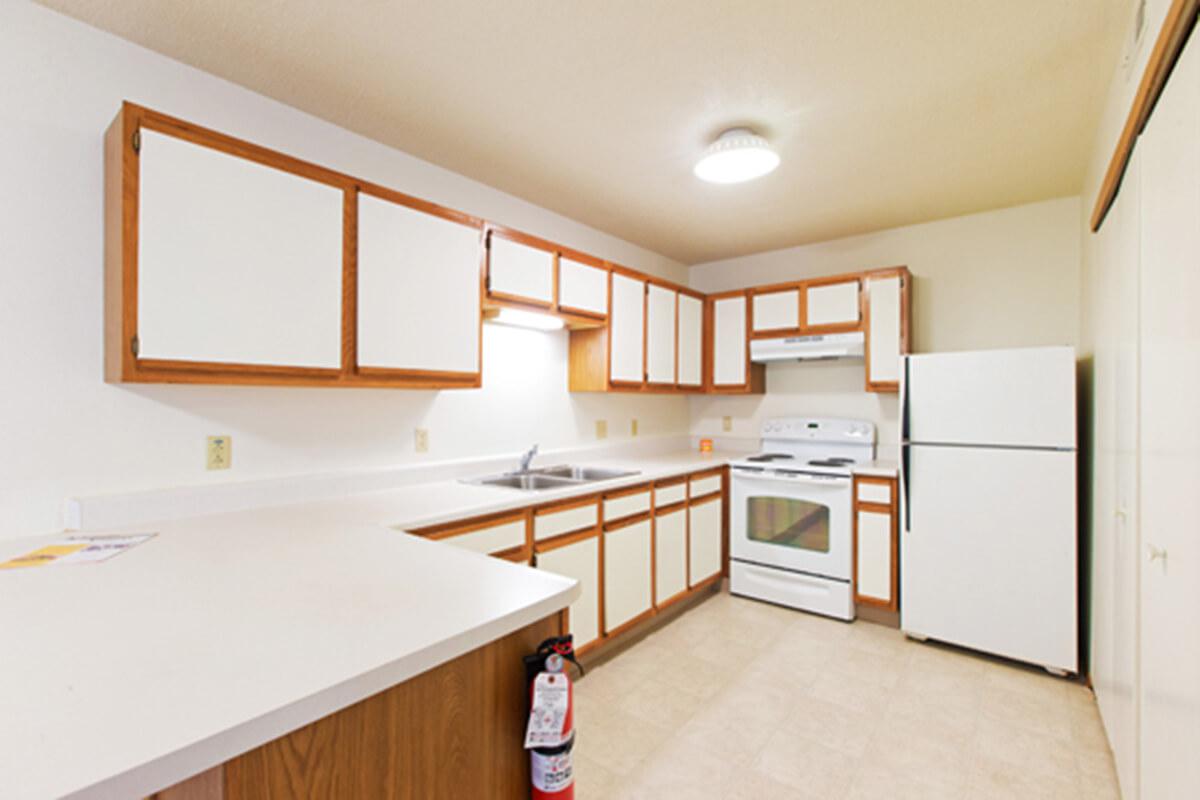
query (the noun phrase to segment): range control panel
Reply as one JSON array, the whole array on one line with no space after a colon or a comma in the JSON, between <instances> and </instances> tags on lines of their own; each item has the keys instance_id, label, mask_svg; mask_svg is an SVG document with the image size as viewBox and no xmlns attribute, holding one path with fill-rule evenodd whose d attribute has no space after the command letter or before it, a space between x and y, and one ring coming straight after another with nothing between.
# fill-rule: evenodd
<instances>
[{"instance_id":1,"label":"range control panel","mask_svg":"<svg viewBox=\"0 0 1200 800\"><path fill-rule=\"evenodd\" d=\"M874 443L876 430L875 425L869 421L837 418L812 418L792 417L790 418L774 418L764 421L761 432L763 439L785 439L807 441Z\"/></svg>"}]
</instances>

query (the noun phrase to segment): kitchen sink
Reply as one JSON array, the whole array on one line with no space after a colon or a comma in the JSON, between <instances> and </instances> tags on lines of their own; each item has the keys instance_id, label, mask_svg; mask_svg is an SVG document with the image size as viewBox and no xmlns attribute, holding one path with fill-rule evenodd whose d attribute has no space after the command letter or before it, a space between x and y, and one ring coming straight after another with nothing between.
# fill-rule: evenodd
<instances>
[{"instance_id":1,"label":"kitchen sink","mask_svg":"<svg viewBox=\"0 0 1200 800\"><path fill-rule=\"evenodd\" d=\"M607 480L630 476L638 473L631 471L587 467L572 465L561 465L557 466L539 469L532 471L538 474L564 478L574 481L585 482Z\"/></svg>"},{"instance_id":2,"label":"kitchen sink","mask_svg":"<svg viewBox=\"0 0 1200 800\"><path fill-rule=\"evenodd\" d=\"M629 471L588 467L575 465L561 465L522 472L513 472L479 478L466 479L462 482L478 485L518 489L526 491L539 491L570 487L591 482L607 480L635 475L637 471Z\"/></svg>"}]
</instances>

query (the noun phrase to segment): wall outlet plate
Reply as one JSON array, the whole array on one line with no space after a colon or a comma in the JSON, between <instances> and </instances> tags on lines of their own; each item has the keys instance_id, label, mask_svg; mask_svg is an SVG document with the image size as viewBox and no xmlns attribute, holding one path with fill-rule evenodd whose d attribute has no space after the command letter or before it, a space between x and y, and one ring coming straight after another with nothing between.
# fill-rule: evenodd
<instances>
[{"instance_id":1,"label":"wall outlet plate","mask_svg":"<svg viewBox=\"0 0 1200 800\"><path fill-rule=\"evenodd\" d=\"M638 434L638 421L635 417L631 421L631 426L630 428L631 432L631 436L636 437Z\"/></svg>"},{"instance_id":2,"label":"wall outlet plate","mask_svg":"<svg viewBox=\"0 0 1200 800\"><path fill-rule=\"evenodd\" d=\"M425 428L416 428L414 434L414 442L415 452L422 453L428 452L429 446L429 431Z\"/></svg>"},{"instance_id":3,"label":"wall outlet plate","mask_svg":"<svg viewBox=\"0 0 1200 800\"><path fill-rule=\"evenodd\" d=\"M607 439L607 424L606 420L597 420L595 423L595 429L596 439Z\"/></svg>"},{"instance_id":4,"label":"wall outlet plate","mask_svg":"<svg viewBox=\"0 0 1200 800\"><path fill-rule=\"evenodd\" d=\"M206 459L206 470L221 470L230 468L232 460L232 441L231 436L225 435L207 436Z\"/></svg>"},{"instance_id":5,"label":"wall outlet plate","mask_svg":"<svg viewBox=\"0 0 1200 800\"><path fill-rule=\"evenodd\" d=\"M731 432L733 427L732 422L732 416L722 416L722 430L725 432Z\"/></svg>"}]
</instances>

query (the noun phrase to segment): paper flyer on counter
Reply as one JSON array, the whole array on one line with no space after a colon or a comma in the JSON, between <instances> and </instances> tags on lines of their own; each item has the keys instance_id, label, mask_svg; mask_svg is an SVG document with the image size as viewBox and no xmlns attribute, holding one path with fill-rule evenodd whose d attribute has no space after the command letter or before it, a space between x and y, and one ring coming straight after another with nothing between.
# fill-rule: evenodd
<instances>
[{"instance_id":1,"label":"paper flyer on counter","mask_svg":"<svg viewBox=\"0 0 1200 800\"><path fill-rule=\"evenodd\" d=\"M75 535L67 536L35 550L0 563L0 570L104 562L154 537L156 532L126 535Z\"/></svg>"}]
</instances>

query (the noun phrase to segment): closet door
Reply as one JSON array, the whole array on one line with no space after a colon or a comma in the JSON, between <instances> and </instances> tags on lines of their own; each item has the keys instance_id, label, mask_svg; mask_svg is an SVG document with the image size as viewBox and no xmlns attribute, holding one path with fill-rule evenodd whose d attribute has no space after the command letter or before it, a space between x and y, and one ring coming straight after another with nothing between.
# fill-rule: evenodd
<instances>
[{"instance_id":1,"label":"closet door","mask_svg":"<svg viewBox=\"0 0 1200 800\"><path fill-rule=\"evenodd\" d=\"M140 361L193 362L264 367L340 369L341 338L344 190L143 127L138 163L137 280L137 355Z\"/></svg>"},{"instance_id":2,"label":"closet door","mask_svg":"<svg viewBox=\"0 0 1200 800\"><path fill-rule=\"evenodd\" d=\"M479 229L370 195L358 195L358 329L357 360L360 367L408 371L447 372L475 376L480 371L479 344L480 309L479 268L481 250Z\"/></svg>"},{"instance_id":3,"label":"closet door","mask_svg":"<svg viewBox=\"0 0 1200 800\"><path fill-rule=\"evenodd\" d=\"M1141 562L1141 798L1194 797L1200 784L1200 627L1196 622L1196 610L1200 608L1200 491L1200 368L1200 316L1196 312L1196 298L1200 296L1200 98L1200 43L1194 33L1173 71L1137 145L1141 150L1140 323L1140 482L1139 501L1143 550Z\"/></svg>"},{"instance_id":4,"label":"closet door","mask_svg":"<svg viewBox=\"0 0 1200 800\"><path fill-rule=\"evenodd\" d=\"M640 385L645 381L644 368L645 282L615 272L611 274L612 286L612 306L610 314L610 381L615 382Z\"/></svg>"}]
</instances>

